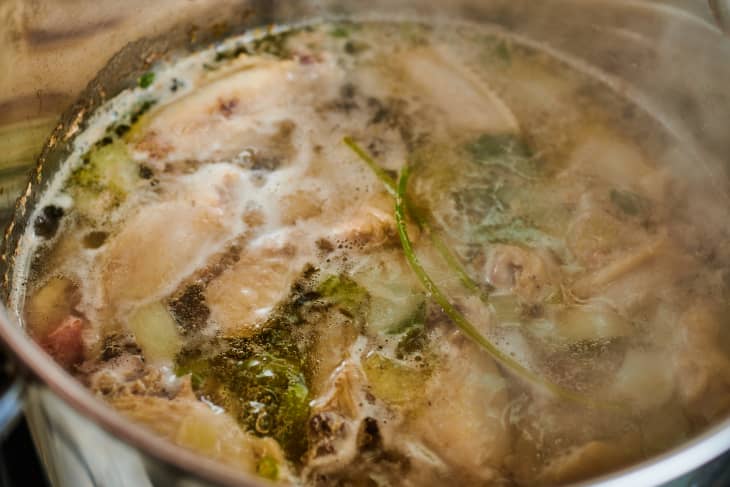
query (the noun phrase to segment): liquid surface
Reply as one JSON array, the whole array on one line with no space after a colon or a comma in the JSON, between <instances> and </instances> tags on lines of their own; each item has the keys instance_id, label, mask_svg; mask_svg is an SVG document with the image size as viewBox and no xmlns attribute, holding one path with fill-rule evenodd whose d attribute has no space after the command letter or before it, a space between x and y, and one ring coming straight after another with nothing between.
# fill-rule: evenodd
<instances>
[{"instance_id":1,"label":"liquid surface","mask_svg":"<svg viewBox=\"0 0 730 487\"><path fill-rule=\"evenodd\" d=\"M655 121L603 84L540 50L482 28L393 23L318 24L259 37L232 39L208 51L162 63L101 109L76 140L75 150L50 187L24 238L28 273L18 278L15 295L28 331L62 365L117 410L182 446L264 478L304 485L558 485L610 471L669 449L724 416L730 406L730 345L727 328L728 250L721 242L723 210L692 194L672 162L684 157Z\"/></svg>"}]
</instances>

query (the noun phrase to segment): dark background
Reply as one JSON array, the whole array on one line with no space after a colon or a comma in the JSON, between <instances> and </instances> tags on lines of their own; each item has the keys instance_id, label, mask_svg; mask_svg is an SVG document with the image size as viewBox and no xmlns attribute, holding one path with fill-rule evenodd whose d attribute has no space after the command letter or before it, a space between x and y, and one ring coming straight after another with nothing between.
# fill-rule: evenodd
<instances>
[{"instance_id":1,"label":"dark background","mask_svg":"<svg viewBox=\"0 0 730 487\"><path fill-rule=\"evenodd\" d=\"M32 442L25 419L23 417L13 429L12 433L5 439L0 449L0 487L48 487L48 483Z\"/></svg>"},{"instance_id":2,"label":"dark background","mask_svg":"<svg viewBox=\"0 0 730 487\"><path fill-rule=\"evenodd\" d=\"M7 437L0 436L0 487L49 487L43 468L42 468L25 419L22 415L15 425L11 429ZM0 394L3 394L12 383L16 373L11 361L8 360L8 353L0 346Z\"/></svg>"}]
</instances>

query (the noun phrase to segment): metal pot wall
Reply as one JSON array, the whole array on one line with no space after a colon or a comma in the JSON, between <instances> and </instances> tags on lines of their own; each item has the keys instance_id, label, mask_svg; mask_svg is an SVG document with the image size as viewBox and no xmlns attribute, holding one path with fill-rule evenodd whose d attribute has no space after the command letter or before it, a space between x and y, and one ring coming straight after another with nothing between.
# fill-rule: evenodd
<instances>
[{"instance_id":1,"label":"metal pot wall","mask_svg":"<svg viewBox=\"0 0 730 487\"><path fill-rule=\"evenodd\" d=\"M15 208L7 233L1 264L5 297L12 279L15 252L39 193L68 150L73 137L95 107L130 85L159 56L172 51L198 49L223 36L256 27L323 17L419 18L458 21L491 23L549 49L574 66L604 81L662 122L667 131L680 139L691 156L675 163L693 175L692 185L728 185L730 145L730 39L722 33L730 9L725 1L702 2L621 0L463 0L444 2L408 0L338 1L217 0L186 2L85 2L20 2L0 0L0 17L7 27L0 40L0 59L6 67L0 77L0 142L24 127L40 137L61 108L77 97L80 101L67 110L53 132ZM57 486L126 486L263 485L261 481L219 465L165 442L115 413L64 372L29 339L19 325L18 312L7 303L0 315L0 335L16 360L18 379L0 401L0 421L7 427L23 405L50 481ZM730 419L672 451L591 482L586 485L726 485L716 475L730 460ZM20 191L24 168L22 157L6 149L0 158L0 186L10 193ZM99 75L81 92L83 87L97 71ZM25 141L31 154L35 142Z\"/></svg>"}]
</instances>

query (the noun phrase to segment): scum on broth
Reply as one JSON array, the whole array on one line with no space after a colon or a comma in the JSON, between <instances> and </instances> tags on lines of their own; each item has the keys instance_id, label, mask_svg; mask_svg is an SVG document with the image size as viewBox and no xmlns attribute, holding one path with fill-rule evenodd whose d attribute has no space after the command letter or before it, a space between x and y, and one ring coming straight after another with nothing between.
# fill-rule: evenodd
<instances>
[{"instance_id":1,"label":"scum on broth","mask_svg":"<svg viewBox=\"0 0 730 487\"><path fill-rule=\"evenodd\" d=\"M231 39L213 49L163 63L102 108L75 141L75 150L45 193L25 237L26 278L19 271L13 297L29 333L71 373L124 414L182 446L266 478L306 485L438 485L447 481L483 485L555 485L600 474L670 448L725 415L730 404L730 363L726 317L728 253L720 238L726 231L699 216L692 192L668 161L681 151L653 119L601 83L541 51L479 27L370 22L311 25L256 38ZM410 173L400 238L394 208L395 181L406 165Z\"/></svg>"}]
</instances>

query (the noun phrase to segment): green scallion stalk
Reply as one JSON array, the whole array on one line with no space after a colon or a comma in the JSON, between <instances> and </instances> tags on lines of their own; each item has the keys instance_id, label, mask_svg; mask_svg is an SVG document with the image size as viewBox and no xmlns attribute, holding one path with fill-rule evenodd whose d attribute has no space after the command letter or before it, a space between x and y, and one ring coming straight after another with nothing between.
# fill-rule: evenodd
<instances>
[{"instance_id":1,"label":"green scallion stalk","mask_svg":"<svg viewBox=\"0 0 730 487\"><path fill-rule=\"evenodd\" d=\"M343 141L373 172L380 181L385 185L386 189L391 195L395 196L396 192L396 183L392 177L379 165L374 161L370 155L366 152L350 137L346 136Z\"/></svg>"},{"instance_id":2,"label":"green scallion stalk","mask_svg":"<svg viewBox=\"0 0 730 487\"><path fill-rule=\"evenodd\" d=\"M407 211L412 217L419 229L425 229L435 248L445 261L452 271L456 273L463 285L471 292L478 296L484 303L488 303L488 296L468 274L455 254L441 237L432 227L426 219L416 211L406 202ZM377 164L369 154L364 150L350 137L345 137L343 141L373 172L379 180L383 183L387 190L391 195L395 196L397 190L395 181L381 166Z\"/></svg>"}]
</instances>

